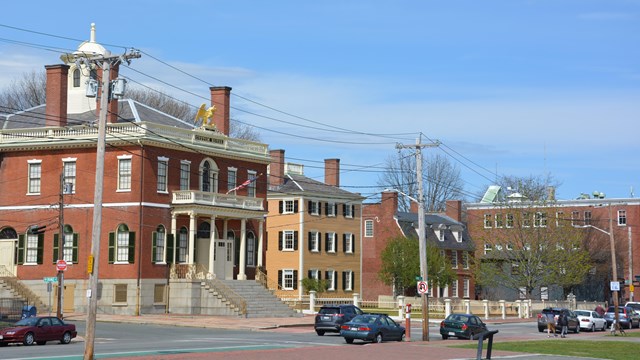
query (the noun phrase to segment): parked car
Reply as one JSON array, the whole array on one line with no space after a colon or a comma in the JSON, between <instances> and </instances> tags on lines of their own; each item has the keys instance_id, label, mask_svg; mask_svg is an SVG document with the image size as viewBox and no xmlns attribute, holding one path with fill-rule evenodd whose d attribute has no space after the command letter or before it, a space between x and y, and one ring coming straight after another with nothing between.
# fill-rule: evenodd
<instances>
[{"instance_id":1,"label":"parked car","mask_svg":"<svg viewBox=\"0 0 640 360\"><path fill-rule=\"evenodd\" d=\"M618 306L618 319L621 327L629 329L634 328L632 327L640 328L640 315L632 307L624 306ZM610 327L615 318L614 306L609 306L604 316L604 317L607 322L607 326Z\"/></svg>"},{"instance_id":2,"label":"parked car","mask_svg":"<svg viewBox=\"0 0 640 360\"><path fill-rule=\"evenodd\" d=\"M487 331L486 324L477 316L470 314L451 314L440 323L440 333L443 340L453 337L461 338L472 339L474 335Z\"/></svg>"},{"instance_id":3,"label":"parked car","mask_svg":"<svg viewBox=\"0 0 640 360\"><path fill-rule=\"evenodd\" d=\"M383 341L390 340L403 341L405 337L405 328L397 323L385 314L363 314L355 317L341 326L340 335L344 337L345 341L350 344L353 343L354 339L379 343Z\"/></svg>"},{"instance_id":4,"label":"parked car","mask_svg":"<svg viewBox=\"0 0 640 360\"><path fill-rule=\"evenodd\" d=\"M605 331L607 327L607 322L603 316L599 315L596 311L584 310L576 310L575 313L578 318L580 324L580 328L585 330L589 330L593 332L597 330Z\"/></svg>"},{"instance_id":5,"label":"parked car","mask_svg":"<svg viewBox=\"0 0 640 360\"><path fill-rule=\"evenodd\" d=\"M625 307L630 307L634 309L635 311L640 313L640 302L627 302L625 305Z\"/></svg>"},{"instance_id":6,"label":"parked car","mask_svg":"<svg viewBox=\"0 0 640 360\"><path fill-rule=\"evenodd\" d=\"M77 333L75 325L70 323L66 323L62 320L53 316L42 316L40 317L30 317L22 319L17 322L12 326L0 330L0 346L5 346L11 343L22 343L28 346L36 343L39 345L45 345L47 341L58 341L62 344L66 344L70 343L71 339L76 337Z\"/></svg>"},{"instance_id":7,"label":"parked car","mask_svg":"<svg viewBox=\"0 0 640 360\"><path fill-rule=\"evenodd\" d=\"M556 331L560 333L561 329L557 324L557 319L559 315L563 312L567 314L568 322L568 330L579 333L580 329L580 323L575 313L569 309L563 308L544 308L537 316L537 324L539 332L543 332L547 330L547 314L551 313L554 315L556 327Z\"/></svg>"},{"instance_id":8,"label":"parked car","mask_svg":"<svg viewBox=\"0 0 640 360\"><path fill-rule=\"evenodd\" d=\"M342 304L337 305L323 305L318 312L315 317L314 329L319 336L323 335L327 332L340 332L342 325L351 320L356 316L364 313L362 310L354 305Z\"/></svg>"}]
</instances>

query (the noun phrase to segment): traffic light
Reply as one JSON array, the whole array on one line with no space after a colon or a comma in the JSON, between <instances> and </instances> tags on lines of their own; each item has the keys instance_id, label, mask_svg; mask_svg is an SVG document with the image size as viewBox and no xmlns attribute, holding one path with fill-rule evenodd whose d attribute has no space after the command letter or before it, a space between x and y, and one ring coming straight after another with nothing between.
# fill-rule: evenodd
<instances>
[{"instance_id":1,"label":"traffic light","mask_svg":"<svg viewBox=\"0 0 640 360\"><path fill-rule=\"evenodd\" d=\"M32 235L37 234L42 234L45 232L46 226L46 225L39 226L37 225L32 225L28 227L27 232L27 233Z\"/></svg>"}]
</instances>

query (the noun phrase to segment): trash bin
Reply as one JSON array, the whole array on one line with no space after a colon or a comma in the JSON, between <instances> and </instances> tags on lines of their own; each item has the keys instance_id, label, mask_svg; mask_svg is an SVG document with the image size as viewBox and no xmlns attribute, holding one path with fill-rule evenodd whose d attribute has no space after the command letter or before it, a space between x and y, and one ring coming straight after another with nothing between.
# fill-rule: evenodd
<instances>
[{"instance_id":1,"label":"trash bin","mask_svg":"<svg viewBox=\"0 0 640 360\"><path fill-rule=\"evenodd\" d=\"M35 317L37 314L37 310L35 306L31 305L24 305L22 311L22 319L30 317Z\"/></svg>"}]
</instances>

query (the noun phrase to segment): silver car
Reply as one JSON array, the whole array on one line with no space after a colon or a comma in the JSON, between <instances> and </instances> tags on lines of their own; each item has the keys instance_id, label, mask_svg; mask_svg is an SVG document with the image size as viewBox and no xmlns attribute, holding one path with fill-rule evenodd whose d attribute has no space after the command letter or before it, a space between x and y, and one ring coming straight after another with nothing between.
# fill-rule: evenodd
<instances>
[{"instance_id":1,"label":"silver car","mask_svg":"<svg viewBox=\"0 0 640 360\"><path fill-rule=\"evenodd\" d=\"M596 311L584 310L577 310L573 312L576 314L580 324L580 329L588 330L593 332L597 330L605 331L607 327L607 322L603 316L599 315Z\"/></svg>"}]
</instances>

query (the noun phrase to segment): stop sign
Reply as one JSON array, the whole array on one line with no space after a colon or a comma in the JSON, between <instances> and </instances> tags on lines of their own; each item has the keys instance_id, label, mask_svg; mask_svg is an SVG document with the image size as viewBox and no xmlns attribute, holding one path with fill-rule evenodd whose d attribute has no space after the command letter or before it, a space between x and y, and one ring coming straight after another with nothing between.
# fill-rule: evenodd
<instances>
[{"instance_id":1,"label":"stop sign","mask_svg":"<svg viewBox=\"0 0 640 360\"><path fill-rule=\"evenodd\" d=\"M66 261L61 259L62 260L57 260L56 265L57 270L60 271L65 271L67 269L67 265Z\"/></svg>"}]
</instances>

